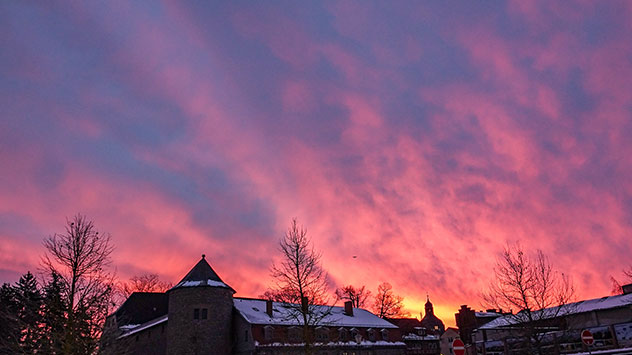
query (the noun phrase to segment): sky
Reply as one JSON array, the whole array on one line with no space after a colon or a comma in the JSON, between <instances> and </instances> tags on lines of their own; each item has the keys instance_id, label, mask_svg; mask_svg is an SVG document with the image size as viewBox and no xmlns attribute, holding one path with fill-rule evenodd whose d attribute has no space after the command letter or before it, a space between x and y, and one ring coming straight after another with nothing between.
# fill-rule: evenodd
<instances>
[{"instance_id":1,"label":"sky","mask_svg":"<svg viewBox=\"0 0 632 355\"><path fill-rule=\"evenodd\" d=\"M170 1L43 2L7 1L0 4L0 282L12 282L40 265L43 238L63 231L66 220L80 212L93 220L99 231L110 234L115 248L112 264L121 280L144 273L156 273L166 281L176 282L205 254L215 271L243 297L258 297L271 283L270 266L279 259L278 242L294 217L306 228L334 287L353 283L374 290L385 280L405 299L405 307L418 317L428 294L438 316L451 326L461 303L481 309L481 293L492 280L494 266L503 248L518 241L529 254L541 248L555 269L573 278L579 300L611 294L610 276L625 281L621 271L631 265L632 243L632 3L628 1L352 1L192 2Z\"/></svg>"}]
</instances>

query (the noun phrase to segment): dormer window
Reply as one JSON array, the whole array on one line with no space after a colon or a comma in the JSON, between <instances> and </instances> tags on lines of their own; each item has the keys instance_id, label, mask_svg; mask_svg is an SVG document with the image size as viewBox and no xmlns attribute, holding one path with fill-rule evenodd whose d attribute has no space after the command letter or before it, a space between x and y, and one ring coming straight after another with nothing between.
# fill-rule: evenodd
<instances>
[{"instance_id":1,"label":"dormer window","mask_svg":"<svg viewBox=\"0 0 632 355\"><path fill-rule=\"evenodd\" d=\"M358 329L356 328L352 328L351 331L351 340L352 340L359 341L357 340L360 335L360 333Z\"/></svg>"},{"instance_id":2,"label":"dormer window","mask_svg":"<svg viewBox=\"0 0 632 355\"><path fill-rule=\"evenodd\" d=\"M329 340L329 332L327 328L325 327L317 327L316 330L316 340L319 342L328 342Z\"/></svg>"},{"instance_id":3,"label":"dormer window","mask_svg":"<svg viewBox=\"0 0 632 355\"><path fill-rule=\"evenodd\" d=\"M302 341L302 329L298 327L294 326L288 328L288 341L292 343L297 343Z\"/></svg>"},{"instance_id":4,"label":"dormer window","mask_svg":"<svg viewBox=\"0 0 632 355\"><path fill-rule=\"evenodd\" d=\"M376 341L376 330L371 328L370 327L367 331L367 333L369 341Z\"/></svg>"},{"instance_id":5,"label":"dormer window","mask_svg":"<svg viewBox=\"0 0 632 355\"><path fill-rule=\"evenodd\" d=\"M264 327L264 335L265 341L270 342L273 340L274 336L274 327L268 325Z\"/></svg>"},{"instance_id":6,"label":"dormer window","mask_svg":"<svg viewBox=\"0 0 632 355\"><path fill-rule=\"evenodd\" d=\"M338 329L339 341L345 342L349 340L349 336L348 331L346 328L341 327Z\"/></svg>"}]
</instances>

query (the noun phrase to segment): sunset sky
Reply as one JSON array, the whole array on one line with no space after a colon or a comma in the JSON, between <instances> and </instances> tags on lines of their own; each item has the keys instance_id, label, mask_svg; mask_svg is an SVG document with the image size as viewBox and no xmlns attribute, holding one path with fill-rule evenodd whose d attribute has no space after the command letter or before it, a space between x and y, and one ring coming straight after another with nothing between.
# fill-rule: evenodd
<instances>
[{"instance_id":1,"label":"sunset sky","mask_svg":"<svg viewBox=\"0 0 632 355\"><path fill-rule=\"evenodd\" d=\"M530 253L541 247L556 269L573 277L579 300L611 294L610 275L626 282L622 273L632 262L632 1L357 1L272 2L158 1L43 2L3 1L0 7L0 282L14 282L27 270L38 270L44 237L63 230L66 219L82 212L102 231L110 233L116 247L112 262L120 279L144 273L157 273L166 281L177 282L205 253L214 270L243 297L257 297L270 285L269 269L278 256L278 242L294 217L306 227L334 285L364 285L373 290L385 280L405 299L406 308L418 317L428 292L439 317L450 326L461 303L480 309L480 293L490 281L496 260L505 245L519 241Z\"/></svg>"}]
</instances>

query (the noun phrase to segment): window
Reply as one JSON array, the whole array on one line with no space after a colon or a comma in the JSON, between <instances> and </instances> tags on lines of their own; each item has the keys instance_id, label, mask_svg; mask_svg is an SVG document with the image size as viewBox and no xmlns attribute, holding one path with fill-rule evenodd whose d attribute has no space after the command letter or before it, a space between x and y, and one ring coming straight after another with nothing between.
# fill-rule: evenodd
<instances>
[{"instance_id":1,"label":"window","mask_svg":"<svg viewBox=\"0 0 632 355\"><path fill-rule=\"evenodd\" d=\"M193 319L199 319L200 317L200 310L199 308L195 308L194 311L193 315Z\"/></svg>"},{"instance_id":2,"label":"window","mask_svg":"<svg viewBox=\"0 0 632 355\"><path fill-rule=\"evenodd\" d=\"M351 340L354 341L358 341L357 337L360 335L358 329L354 328L352 328L351 331Z\"/></svg>"},{"instance_id":3,"label":"window","mask_svg":"<svg viewBox=\"0 0 632 355\"><path fill-rule=\"evenodd\" d=\"M381 335L383 340L388 340L388 337L389 333L388 329L382 329L381 331Z\"/></svg>"},{"instance_id":4,"label":"window","mask_svg":"<svg viewBox=\"0 0 632 355\"><path fill-rule=\"evenodd\" d=\"M249 335L248 330L245 330L244 338L244 342L248 342Z\"/></svg>"},{"instance_id":5,"label":"window","mask_svg":"<svg viewBox=\"0 0 632 355\"><path fill-rule=\"evenodd\" d=\"M203 308L201 311L201 319L207 319L208 315L208 310L207 308Z\"/></svg>"}]
</instances>

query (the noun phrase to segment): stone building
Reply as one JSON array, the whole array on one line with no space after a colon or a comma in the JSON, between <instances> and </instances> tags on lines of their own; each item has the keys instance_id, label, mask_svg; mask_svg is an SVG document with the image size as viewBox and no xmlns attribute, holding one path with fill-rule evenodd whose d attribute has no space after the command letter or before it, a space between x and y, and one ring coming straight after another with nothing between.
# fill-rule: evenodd
<instances>
[{"instance_id":1,"label":"stone building","mask_svg":"<svg viewBox=\"0 0 632 355\"><path fill-rule=\"evenodd\" d=\"M181 281L165 293L133 293L116 312L108 316L101 342L104 353L118 354L303 354L303 333L299 322L290 317L288 305L267 300L233 297L235 291L219 277L203 257ZM394 355L405 354L405 348L399 328L391 323L363 309L351 307L350 301L343 307L316 306L327 314L317 327L310 328L309 337L314 346L314 354L355 354Z\"/></svg>"}]
</instances>

